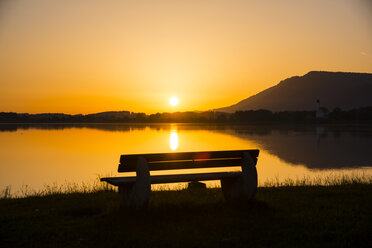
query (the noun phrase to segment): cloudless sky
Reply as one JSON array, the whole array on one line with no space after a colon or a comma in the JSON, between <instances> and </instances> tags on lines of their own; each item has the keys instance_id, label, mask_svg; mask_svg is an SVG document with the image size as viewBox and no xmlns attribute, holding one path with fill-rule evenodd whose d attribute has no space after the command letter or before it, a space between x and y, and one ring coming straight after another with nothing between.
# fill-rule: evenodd
<instances>
[{"instance_id":1,"label":"cloudless sky","mask_svg":"<svg viewBox=\"0 0 372 248\"><path fill-rule=\"evenodd\" d=\"M90 113L112 110L125 110L150 113L171 111L206 110L231 105L276 84L287 77L304 74L312 70L321 70L359 72L372 72L372 0L263 0L259 1L239 0L140 0L130 1L106 0L0 0L0 112L8 111L36 113L41 112ZM171 96L178 96L180 103L175 107L169 105L168 100Z\"/></svg>"}]
</instances>

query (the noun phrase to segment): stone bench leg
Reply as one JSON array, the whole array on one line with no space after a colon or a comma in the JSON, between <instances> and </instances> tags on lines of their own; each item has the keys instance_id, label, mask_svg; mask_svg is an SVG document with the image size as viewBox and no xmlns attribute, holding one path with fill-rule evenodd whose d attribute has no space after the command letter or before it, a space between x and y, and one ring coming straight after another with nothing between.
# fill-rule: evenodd
<instances>
[{"instance_id":1,"label":"stone bench leg","mask_svg":"<svg viewBox=\"0 0 372 248\"><path fill-rule=\"evenodd\" d=\"M242 176L237 178L231 178L221 179L221 187L226 200L229 201L247 201L251 199L255 195L257 188L257 173L256 166L254 161L248 152L244 152L243 157L242 172Z\"/></svg>"},{"instance_id":2,"label":"stone bench leg","mask_svg":"<svg viewBox=\"0 0 372 248\"><path fill-rule=\"evenodd\" d=\"M149 170L147 162L144 157L139 157L137 162L136 169L136 182L131 184L120 185L118 189L119 193L119 199L122 206L128 208L135 210L146 208L149 202L151 191L151 182Z\"/></svg>"}]
</instances>

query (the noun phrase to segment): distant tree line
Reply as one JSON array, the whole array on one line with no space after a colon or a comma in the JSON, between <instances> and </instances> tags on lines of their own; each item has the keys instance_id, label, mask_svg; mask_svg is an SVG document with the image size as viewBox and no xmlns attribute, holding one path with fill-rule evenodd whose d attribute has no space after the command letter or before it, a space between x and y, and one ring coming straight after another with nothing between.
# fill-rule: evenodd
<instances>
[{"instance_id":1,"label":"distant tree line","mask_svg":"<svg viewBox=\"0 0 372 248\"><path fill-rule=\"evenodd\" d=\"M250 110L248 111L238 111L234 113L228 113L211 111L197 112L184 112L147 114L143 113L132 113L128 111L106 112L84 115L73 115L57 113L32 114L8 112L0 112L0 122L3 123L138 123L142 122L147 123L164 123L168 122L191 123L238 123L261 122L313 122L318 121L315 116L315 111L290 111L274 112L267 110ZM320 121L326 122L345 121L372 121L372 107L365 107L351 110L343 110L336 108L332 111L327 113L327 118Z\"/></svg>"}]
</instances>

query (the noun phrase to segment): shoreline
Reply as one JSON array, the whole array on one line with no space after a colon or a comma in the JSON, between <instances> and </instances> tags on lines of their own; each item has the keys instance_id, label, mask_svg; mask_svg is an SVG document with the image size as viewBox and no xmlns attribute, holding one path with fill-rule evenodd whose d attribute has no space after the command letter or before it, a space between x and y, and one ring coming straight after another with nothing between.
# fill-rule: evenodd
<instances>
[{"instance_id":1,"label":"shoreline","mask_svg":"<svg viewBox=\"0 0 372 248\"><path fill-rule=\"evenodd\" d=\"M117 187L107 183L99 181L101 177L106 177L112 175L99 175L96 179L88 182L65 182L62 184L52 183L54 184L46 184L42 189L37 189L24 185L16 191L12 192L12 185L5 186L4 188L0 188L0 200L11 199L22 199L30 197L46 197L51 195L86 194L104 191L113 191L117 192ZM316 177L290 178L278 179L280 178L273 178L262 182L258 182L258 189L271 188L321 187L349 186L354 185L372 185L372 175L364 172L361 173L347 174L340 173L328 174ZM182 183L176 183L152 185L152 192L173 191L177 192L178 191L187 190L187 182ZM207 189L221 189L219 180L212 181L204 181L207 185Z\"/></svg>"}]
</instances>

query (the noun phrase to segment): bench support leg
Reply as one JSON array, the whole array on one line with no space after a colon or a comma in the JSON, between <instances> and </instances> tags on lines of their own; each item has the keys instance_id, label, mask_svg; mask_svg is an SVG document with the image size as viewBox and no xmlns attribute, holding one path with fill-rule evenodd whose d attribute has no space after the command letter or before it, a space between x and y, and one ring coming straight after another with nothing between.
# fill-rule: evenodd
<instances>
[{"instance_id":1,"label":"bench support leg","mask_svg":"<svg viewBox=\"0 0 372 248\"><path fill-rule=\"evenodd\" d=\"M248 152L245 152L243 155L242 176L238 178L231 178L221 179L221 187L226 200L229 201L247 201L251 199L255 195L257 188L257 172L254 160L252 158Z\"/></svg>"},{"instance_id":2,"label":"bench support leg","mask_svg":"<svg viewBox=\"0 0 372 248\"><path fill-rule=\"evenodd\" d=\"M136 182L132 184L120 185L118 191L119 189L119 199L122 206L128 208L135 210L139 210L147 207L150 198L151 190L151 182L150 175L147 162L144 157L139 157L137 162L136 171Z\"/></svg>"},{"instance_id":3,"label":"bench support leg","mask_svg":"<svg viewBox=\"0 0 372 248\"><path fill-rule=\"evenodd\" d=\"M135 187L135 183L131 184L120 185L118 188L119 198L119 199L121 206L127 208L132 208L133 203L133 192L135 192L134 187Z\"/></svg>"}]
</instances>

